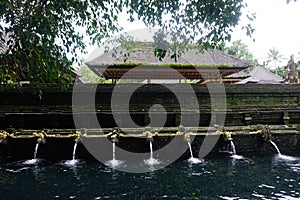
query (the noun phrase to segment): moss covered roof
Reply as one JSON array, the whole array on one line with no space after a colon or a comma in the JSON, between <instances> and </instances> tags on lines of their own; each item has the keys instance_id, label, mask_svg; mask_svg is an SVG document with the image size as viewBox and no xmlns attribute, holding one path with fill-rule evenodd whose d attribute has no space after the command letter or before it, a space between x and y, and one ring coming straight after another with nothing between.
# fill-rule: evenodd
<instances>
[{"instance_id":1,"label":"moss covered roof","mask_svg":"<svg viewBox=\"0 0 300 200\"><path fill-rule=\"evenodd\" d=\"M180 56L177 60L171 59L171 52L168 52L164 59L160 60L154 55L154 48L148 43L136 43L129 52L119 47L115 51L111 50L104 54L100 55L94 59L86 63L90 69L100 76L108 79L113 78L117 79L121 77L131 69L138 66L142 68L132 74L134 74L129 78L142 78L173 79L179 77L168 68L170 67L179 70L182 75L189 79L198 79L202 77L199 72L208 74L207 76L219 69L222 77L235 73L252 65L250 62L236 58L221 51L217 50L209 50L201 52L196 48L192 48ZM216 75L209 75L215 79ZM128 55L125 60L124 54Z\"/></svg>"},{"instance_id":2,"label":"moss covered roof","mask_svg":"<svg viewBox=\"0 0 300 200\"><path fill-rule=\"evenodd\" d=\"M195 48L189 50L179 57L176 63L175 63L174 59L171 59L171 52L167 53L164 59L161 62L154 54L154 48L150 44L152 43L147 43L137 42L130 51L128 51L119 47L115 49L119 52L117 54L112 50L111 50L104 54L100 55L94 59L86 63L90 67L107 67L108 65L119 66L135 66L143 64L149 66L160 66L183 67L207 67L211 66L218 67L248 67L252 65L249 61L239 59L225 53L221 51L215 49L202 52ZM125 59L124 54L129 52L129 56ZM123 61L126 60L126 62Z\"/></svg>"}]
</instances>

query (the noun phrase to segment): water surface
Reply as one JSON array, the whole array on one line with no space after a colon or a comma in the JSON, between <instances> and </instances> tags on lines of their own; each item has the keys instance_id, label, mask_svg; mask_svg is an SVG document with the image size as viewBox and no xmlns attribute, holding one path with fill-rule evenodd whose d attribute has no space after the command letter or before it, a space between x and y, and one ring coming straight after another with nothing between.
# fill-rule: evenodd
<instances>
[{"instance_id":1,"label":"water surface","mask_svg":"<svg viewBox=\"0 0 300 200\"><path fill-rule=\"evenodd\" d=\"M195 199L193 198L205 199L296 199L300 198L300 158L288 159L284 157L274 156L272 157L254 157L242 159L234 159L229 157L220 159L206 160L202 163L196 164L191 164L187 162L177 162L163 169L147 173L140 174L128 173L123 172L109 168L100 163L88 161L78 160L73 164L69 164L65 161L56 161L40 160L31 165L22 160L16 161L0 159L0 199L171 199Z\"/></svg>"}]
</instances>

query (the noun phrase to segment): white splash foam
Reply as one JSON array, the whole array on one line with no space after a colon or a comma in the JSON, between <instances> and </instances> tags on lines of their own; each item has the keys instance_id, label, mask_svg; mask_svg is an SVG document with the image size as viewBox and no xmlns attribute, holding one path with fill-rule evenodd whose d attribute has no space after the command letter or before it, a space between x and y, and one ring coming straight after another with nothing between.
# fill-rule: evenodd
<instances>
[{"instance_id":1,"label":"white splash foam","mask_svg":"<svg viewBox=\"0 0 300 200\"><path fill-rule=\"evenodd\" d=\"M192 157L188 159L188 162L192 164L197 164L202 163L205 161L202 159Z\"/></svg>"},{"instance_id":2,"label":"white splash foam","mask_svg":"<svg viewBox=\"0 0 300 200\"><path fill-rule=\"evenodd\" d=\"M298 160L296 157L284 155L282 154L278 154L278 156L277 154L278 158L283 160L290 161L294 161Z\"/></svg>"},{"instance_id":3,"label":"white splash foam","mask_svg":"<svg viewBox=\"0 0 300 200\"><path fill-rule=\"evenodd\" d=\"M27 160L23 162L23 164L28 165L33 165L38 163L39 161L39 159L29 159L31 160Z\"/></svg>"},{"instance_id":4,"label":"white splash foam","mask_svg":"<svg viewBox=\"0 0 300 200\"><path fill-rule=\"evenodd\" d=\"M240 155L235 155L237 154L233 155L232 154L231 158L239 160L242 159L244 159L244 157Z\"/></svg>"},{"instance_id":5,"label":"white splash foam","mask_svg":"<svg viewBox=\"0 0 300 200\"><path fill-rule=\"evenodd\" d=\"M117 167L123 164L125 162L121 160L111 159L113 160L106 161L105 164L110 167L113 168Z\"/></svg>"},{"instance_id":6,"label":"white splash foam","mask_svg":"<svg viewBox=\"0 0 300 200\"><path fill-rule=\"evenodd\" d=\"M148 165L157 165L161 163L159 160L151 157L152 158L150 158L146 160L144 160L144 163Z\"/></svg>"},{"instance_id":7,"label":"white splash foam","mask_svg":"<svg viewBox=\"0 0 300 200\"><path fill-rule=\"evenodd\" d=\"M76 159L71 159L73 160L68 160L64 162L64 165L69 166L74 166L80 161Z\"/></svg>"}]
</instances>

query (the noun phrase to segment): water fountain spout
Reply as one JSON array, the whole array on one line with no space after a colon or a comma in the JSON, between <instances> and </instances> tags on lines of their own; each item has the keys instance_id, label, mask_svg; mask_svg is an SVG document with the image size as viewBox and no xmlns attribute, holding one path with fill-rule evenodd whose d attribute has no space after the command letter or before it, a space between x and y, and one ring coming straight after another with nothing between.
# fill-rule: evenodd
<instances>
[{"instance_id":1,"label":"water fountain spout","mask_svg":"<svg viewBox=\"0 0 300 200\"><path fill-rule=\"evenodd\" d=\"M37 154L39 146L39 145L42 141L40 137L39 139L38 137L37 142L35 146L33 159L28 160L24 162L24 164L33 165L33 164L37 164L39 161L37 158Z\"/></svg>"},{"instance_id":2,"label":"water fountain spout","mask_svg":"<svg viewBox=\"0 0 300 200\"><path fill-rule=\"evenodd\" d=\"M232 158L237 159L243 159L243 156L237 155L236 150L236 148L232 137L232 133L227 131L222 130L223 134L223 138L224 140L227 144L226 148L227 150L229 145L230 149L230 153Z\"/></svg>"},{"instance_id":3,"label":"water fountain spout","mask_svg":"<svg viewBox=\"0 0 300 200\"><path fill-rule=\"evenodd\" d=\"M266 127L266 131L263 133L263 137L265 141L271 141L272 136L270 131L269 127Z\"/></svg>"},{"instance_id":4,"label":"water fountain spout","mask_svg":"<svg viewBox=\"0 0 300 200\"><path fill-rule=\"evenodd\" d=\"M150 154L150 158L146 160L144 160L145 164L150 165L155 165L160 164L160 161L154 158L153 153L153 144L154 140L153 137L158 135L158 133L154 133L154 134L151 132L149 127L146 127L145 130L146 131L142 134L144 134L147 140L148 143L149 141Z\"/></svg>"},{"instance_id":5,"label":"water fountain spout","mask_svg":"<svg viewBox=\"0 0 300 200\"><path fill-rule=\"evenodd\" d=\"M7 143L7 139L8 133L6 132L0 132L0 143L2 144L6 144Z\"/></svg>"},{"instance_id":6,"label":"water fountain spout","mask_svg":"<svg viewBox=\"0 0 300 200\"><path fill-rule=\"evenodd\" d=\"M42 133L33 133L33 137L38 137L37 142L40 143L45 144L46 143L46 139L45 138L44 132L40 132Z\"/></svg>"},{"instance_id":7,"label":"water fountain spout","mask_svg":"<svg viewBox=\"0 0 300 200\"><path fill-rule=\"evenodd\" d=\"M79 138L75 138L74 141L76 143L80 142L79 141Z\"/></svg>"},{"instance_id":8,"label":"water fountain spout","mask_svg":"<svg viewBox=\"0 0 300 200\"><path fill-rule=\"evenodd\" d=\"M112 135L111 137L111 141L114 143L118 143L119 141L117 137L117 135Z\"/></svg>"},{"instance_id":9,"label":"water fountain spout","mask_svg":"<svg viewBox=\"0 0 300 200\"><path fill-rule=\"evenodd\" d=\"M77 146L80 140L80 134L77 134L74 140L74 143L72 156L72 160L69 160L64 163L65 165L73 167L74 166L77 164L78 160L76 160L76 152Z\"/></svg>"},{"instance_id":10,"label":"water fountain spout","mask_svg":"<svg viewBox=\"0 0 300 200\"><path fill-rule=\"evenodd\" d=\"M227 142L233 141L231 134L231 132L227 132L227 131L223 133L223 137L225 141L229 141Z\"/></svg>"},{"instance_id":11,"label":"water fountain spout","mask_svg":"<svg viewBox=\"0 0 300 200\"><path fill-rule=\"evenodd\" d=\"M224 132L223 133L223 137L225 142L229 142L231 150L231 154L234 155L236 155L236 151L234 143L232 137L231 132L226 131Z\"/></svg>"},{"instance_id":12,"label":"water fountain spout","mask_svg":"<svg viewBox=\"0 0 300 200\"><path fill-rule=\"evenodd\" d=\"M117 143L118 142L118 138L123 135L120 133L120 129L118 128L114 128L111 132L105 135L108 139L110 139L113 143Z\"/></svg>"},{"instance_id":13,"label":"water fountain spout","mask_svg":"<svg viewBox=\"0 0 300 200\"><path fill-rule=\"evenodd\" d=\"M26 164L30 164L28 165L37 164L39 161L39 159L37 159L37 155L39 146L40 144L44 144L46 141L45 136L43 131L40 133L33 133L33 137L38 137L37 141L35 146L33 159L28 160L23 163Z\"/></svg>"},{"instance_id":14,"label":"water fountain spout","mask_svg":"<svg viewBox=\"0 0 300 200\"><path fill-rule=\"evenodd\" d=\"M43 138L38 138L37 141L35 148L34 155L33 159L35 160L37 156L38 149L40 142L41 144L43 140L41 139Z\"/></svg>"},{"instance_id":15,"label":"water fountain spout","mask_svg":"<svg viewBox=\"0 0 300 200\"><path fill-rule=\"evenodd\" d=\"M42 138L38 138L37 141L39 143L43 142L42 141Z\"/></svg>"},{"instance_id":16,"label":"water fountain spout","mask_svg":"<svg viewBox=\"0 0 300 200\"><path fill-rule=\"evenodd\" d=\"M196 158L193 156L193 153L191 143L190 141L187 141L190 153L190 158L188 160L189 163L194 164L202 163L204 161L202 159Z\"/></svg>"},{"instance_id":17,"label":"water fountain spout","mask_svg":"<svg viewBox=\"0 0 300 200\"><path fill-rule=\"evenodd\" d=\"M36 146L35 147L34 158L33 159L35 160L37 155L39 144L45 144L46 142L46 141L45 137L43 133L38 133L35 135L39 137L37 140Z\"/></svg>"},{"instance_id":18,"label":"water fountain spout","mask_svg":"<svg viewBox=\"0 0 300 200\"><path fill-rule=\"evenodd\" d=\"M148 130L144 132L144 133L146 137L147 141L153 142L153 138L154 134L153 134L149 131Z\"/></svg>"},{"instance_id":19,"label":"water fountain spout","mask_svg":"<svg viewBox=\"0 0 300 200\"><path fill-rule=\"evenodd\" d=\"M257 133L260 134L261 134L261 136L263 140L263 141L268 142L270 141L272 137L270 129L268 126L260 125L258 125L257 128L258 129Z\"/></svg>"},{"instance_id":20,"label":"water fountain spout","mask_svg":"<svg viewBox=\"0 0 300 200\"><path fill-rule=\"evenodd\" d=\"M271 140L272 138L270 127L262 125L258 125L257 128L258 129L257 133L260 134L261 134L261 138L262 138L264 142L270 142L272 145L276 150L278 155L282 158L286 159L293 160L293 158L291 158L288 156L286 156L282 155L278 147L275 142Z\"/></svg>"},{"instance_id":21,"label":"water fountain spout","mask_svg":"<svg viewBox=\"0 0 300 200\"><path fill-rule=\"evenodd\" d=\"M105 164L113 168L117 167L122 164L124 163L124 161L116 159L116 143L120 142L119 141L118 138L122 136L121 130L120 129L115 127L110 133L106 134L106 137L111 140L112 144L112 160L106 161Z\"/></svg>"},{"instance_id":22,"label":"water fountain spout","mask_svg":"<svg viewBox=\"0 0 300 200\"><path fill-rule=\"evenodd\" d=\"M110 160L105 162L106 164L107 165L113 168L117 167L124 163L125 162L121 160L117 160L116 157L116 143L113 139L112 142L112 160Z\"/></svg>"},{"instance_id":23,"label":"water fountain spout","mask_svg":"<svg viewBox=\"0 0 300 200\"><path fill-rule=\"evenodd\" d=\"M178 127L178 131L176 133L177 135L181 135L185 133L185 129L184 126L180 125Z\"/></svg>"},{"instance_id":24,"label":"water fountain spout","mask_svg":"<svg viewBox=\"0 0 300 200\"><path fill-rule=\"evenodd\" d=\"M190 133L184 133L184 139L185 141L190 143L191 142L191 138Z\"/></svg>"},{"instance_id":25,"label":"water fountain spout","mask_svg":"<svg viewBox=\"0 0 300 200\"><path fill-rule=\"evenodd\" d=\"M191 142L191 133L189 133L185 132L183 136L185 141L187 142L189 148L190 154L190 158L188 160L189 163L194 164L202 163L204 161L198 158L195 158L193 154Z\"/></svg>"},{"instance_id":26,"label":"water fountain spout","mask_svg":"<svg viewBox=\"0 0 300 200\"><path fill-rule=\"evenodd\" d=\"M152 165L150 166L155 165L161 164L160 163L160 161L159 160L154 158L153 153L153 145L152 141L153 143L153 137L152 140L149 140L150 154L150 158L146 160L143 161L148 165Z\"/></svg>"},{"instance_id":27,"label":"water fountain spout","mask_svg":"<svg viewBox=\"0 0 300 200\"><path fill-rule=\"evenodd\" d=\"M231 154L233 151L233 146L235 146L231 144L233 144L233 140L231 134L232 133L224 130L220 131L218 131L219 133L223 135L223 139L226 143L226 149L228 149L228 143L230 144L231 150Z\"/></svg>"}]
</instances>

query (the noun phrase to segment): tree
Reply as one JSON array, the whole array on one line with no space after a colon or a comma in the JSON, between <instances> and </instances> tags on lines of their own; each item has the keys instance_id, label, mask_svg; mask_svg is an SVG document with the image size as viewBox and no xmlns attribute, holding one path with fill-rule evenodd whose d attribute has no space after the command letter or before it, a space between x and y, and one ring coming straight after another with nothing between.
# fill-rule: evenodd
<instances>
[{"instance_id":1,"label":"tree","mask_svg":"<svg viewBox=\"0 0 300 200\"><path fill-rule=\"evenodd\" d=\"M237 41L233 41L231 46L225 47L224 50L225 52L238 58L254 62L253 54L248 50L248 46L245 44L240 40L235 40Z\"/></svg>"},{"instance_id":2,"label":"tree","mask_svg":"<svg viewBox=\"0 0 300 200\"><path fill-rule=\"evenodd\" d=\"M82 58L80 66L76 69L79 73L81 77L81 81L82 80L87 83L96 84L111 84L112 82L112 80L108 80L104 78L102 78L97 75L82 61L84 61ZM116 84L121 83L140 83L145 80L143 79L137 80L125 79L124 79L117 80Z\"/></svg>"},{"instance_id":3,"label":"tree","mask_svg":"<svg viewBox=\"0 0 300 200\"><path fill-rule=\"evenodd\" d=\"M268 61L266 62L270 63L268 62L273 62L273 64L276 74L278 74L277 69L278 68L277 64L279 61L280 63L283 57L275 47L274 47L270 49L269 48L268 57Z\"/></svg>"},{"instance_id":4,"label":"tree","mask_svg":"<svg viewBox=\"0 0 300 200\"><path fill-rule=\"evenodd\" d=\"M111 81L109 80L104 79L106 78L101 78L97 75L90 69L89 68L85 63L84 65L84 59L82 59L81 58L80 63L79 67L75 70L78 71L81 77L85 82L90 83L96 84L105 83L111 83Z\"/></svg>"},{"instance_id":5,"label":"tree","mask_svg":"<svg viewBox=\"0 0 300 200\"><path fill-rule=\"evenodd\" d=\"M217 47L225 41L229 41L233 29L239 22L242 8L247 5L241 0L229 0L199 1L201 0L182 1L178 0L166 1L148 0L150 1L124 0L117 1L111 0L91 0L81 1L75 0L61 1L39 0L0 0L0 19L5 26L1 26L1 38L3 42L3 33L9 33L9 37L6 43L8 51L0 56L1 60L0 66L11 75L13 81L28 80L34 85L41 87L43 83L59 83L68 84L71 80L71 67L74 62L79 62L78 56L78 52L84 52L86 46L83 40L84 35L88 35L91 42L100 44L106 38L123 29L118 23L118 15L125 9L129 15L129 20L141 19L148 27L158 26L164 32L172 33L172 40L174 44L178 44L197 40L197 44L205 48L212 48ZM252 35L253 29L249 23L245 27L248 35ZM175 45L173 59L180 53L181 49ZM72 58L68 59L67 54L73 54ZM68 74L67 78L61 78Z\"/></svg>"},{"instance_id":6,"label":"tree","mask_svg":"<svg viewBox=\"0 0 300 200\"><path fill-rule=\"evenodd\" d=\"M276 74L280 76L280 77L284 77L285 75L285 69L282 65L281 67L277 67L276 69L270 69L271 72Z\"/></svg>"}]
</instances>

